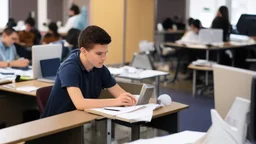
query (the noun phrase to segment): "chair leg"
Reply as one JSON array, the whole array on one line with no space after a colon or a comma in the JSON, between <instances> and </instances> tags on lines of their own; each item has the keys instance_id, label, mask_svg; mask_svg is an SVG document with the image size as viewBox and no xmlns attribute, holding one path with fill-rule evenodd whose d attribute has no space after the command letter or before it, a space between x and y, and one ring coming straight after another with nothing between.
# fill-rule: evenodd
<instances>
[{"instance_id":1,"label":"chair leg","mask_svg":"<svg viewBox=\"0 0 256 144\"><path fill-rule=\"evenodd\" d=\"M196 93L196 70L193 70L193 80L192 93L193 97L195 97Z\"/></svg>"}]
</instances>

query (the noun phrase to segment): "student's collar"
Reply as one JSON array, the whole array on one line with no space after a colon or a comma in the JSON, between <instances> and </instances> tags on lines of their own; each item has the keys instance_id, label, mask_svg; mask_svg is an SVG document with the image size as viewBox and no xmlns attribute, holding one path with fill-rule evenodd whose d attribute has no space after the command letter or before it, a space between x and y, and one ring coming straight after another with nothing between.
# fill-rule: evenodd
<instances>
[{"instance_id":1,"label":"student's collar","mask_svg":"<svg viewBox=\"0 0 256 144\"><path fill-rule=\"evenodd\" d=\"M88 73L93 72L95 69L95 67L94 67L89 71L85 68L80 59L80 50L78 53L77 59L78 57L79 64L83 71L87 72Z\"/></svg>"},{"instance_id":2,"label":"student's collar","mask_svg":"<svg viewBox=\"0 0 256 144\"><path fill-rule=\"evenodd\" d=\"M4 44L2 40L0 42L1 46L5 49L10 48L8 47Z\"/></svg>"}]
</instances>

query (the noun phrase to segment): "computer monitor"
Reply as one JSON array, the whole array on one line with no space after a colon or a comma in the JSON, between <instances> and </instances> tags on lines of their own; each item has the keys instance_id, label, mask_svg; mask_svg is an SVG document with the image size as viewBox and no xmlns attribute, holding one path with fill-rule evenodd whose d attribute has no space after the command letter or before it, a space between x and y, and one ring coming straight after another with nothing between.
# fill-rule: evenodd
<instances>
[{"instance_id":1,"label":"computer monitor","mask_svg":"<svg viewBox=\"0 0 256 144\"><path fill-rule=\"evenodd\" d=\"M256 15L248 14L242 14L240 17L236 26L238 33L242 35L255 36L256 36Z\"/></svg>"},{"instance_id":2,"label":"computer monitor","mask_svg":"<svg viewBox=\"0 0 256 144\"><path fill-rule=\"evenodd\" d=\"M61 59L62 51L62 45L60 44L54 44L52 45L36 45L32 47L32 62L33 78L35 79L42 78L42 72L40 64L40 61L43 60L55 58L57 58Z\"/></svg>"},{"instance_id":3,"label":"computer monitor","mask_svg":"<svg viewBox=\"0 0 256 144\"><path fill-rule=\"evenodd\" d=\"M199 43L202 44L207 44L222 43L223 41L223 30L221 29L201 29L199 32Z\"/></svg>"},{"instance_id":4,"label":"computer monitor","mask_svg":"<svg viewBox=\"0 0 256 144\"><path fill-rule=\"evenodd\" d=\"M251 92L251 102L250 113L250 117L249 121L250 121L248 128L248 139L254 143L256 143L256 77L255 75L252 79Z\"/></svg>"},{"instance_id":5,"label":"computer monitor","mask_svg":"<svg viewBox=\"0 0 256 144\"><path fill-rule=\"evenodd\" d=\"M238 68L236 68L228 66L219 65L215 64L217 65L213 65L214 81L214 98L215 108L222 117L224 120L232 104L236 97L241 97L246 99L249 100L251 99L251 87L252 77L256 76L256 72L254 71L246 70Z\"/></svg>"}]
</instances>

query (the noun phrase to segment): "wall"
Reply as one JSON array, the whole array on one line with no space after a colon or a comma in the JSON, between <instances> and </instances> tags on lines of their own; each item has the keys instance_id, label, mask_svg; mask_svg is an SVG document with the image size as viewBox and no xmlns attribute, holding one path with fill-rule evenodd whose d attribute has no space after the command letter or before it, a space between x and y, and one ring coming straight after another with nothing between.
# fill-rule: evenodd
<instances>
[{"instance_id":1,"label":"wall","mask_svg":"<svg viewBox=\"0 0 256 144\"><path fill-rule=\"evenodd\" d=\"M182 18L183 22L186 22L186 0L157 0L157 23L161 22L167 17L171 17L171 18L176 15Z\"/></svg>"},{"instance_id":2,"label":"wall","mask_svg":"<svg viewBox=\"0 0 256 144\"><path fill-rule=\"evenodd\" d=\"M35 11L36 15L36 19L35 19L37 23L37 17L38 11L37 4L37 0L10 0L10 17L14 18L17 21L21 20L25 20L28 16L30 11Z\"/></svg>"},{"instance_id":3,"label":"wall","mask_svg":"<svg viewBox=\"0 0 256 144\"><path fill-rule=\"evenodd\" d=\"M115 64L122 63L123 45L123 19L124 1L122 0L91 0L91 24L100 26L101 27L107 31L110 35L112 39L112 41L110 45L109 46L108 59L105 64Z\"/></svg>"},{"instance_id":4,"label":"wall","mask_svg":"<svg viewBox=\"0 0 256 144\"><path fill-rule=\"evenodd\" d=\"M55 22L59 21L63 21L63 9L62 4L63 6L63 0L47 0L47 16L49 20L50 18L50 20Z\"/></svg>"},{"instance_id":5,"label":"wall","mask_svg":"<svg viewBox=\"0 0 256 144\"><path fill-rule=\"evenodd\" d=\"M134 52L138 52L139 48L138 47L139 42L142 40L147 40L152 42L154 39L154 24L155 16L154 18L155 10L154 12L155 1L153 0L127 0L127 6L126 35L126 51L125 49L126 56L125 61L129 63L132 59Z\"/></svg>"}]
</instances>

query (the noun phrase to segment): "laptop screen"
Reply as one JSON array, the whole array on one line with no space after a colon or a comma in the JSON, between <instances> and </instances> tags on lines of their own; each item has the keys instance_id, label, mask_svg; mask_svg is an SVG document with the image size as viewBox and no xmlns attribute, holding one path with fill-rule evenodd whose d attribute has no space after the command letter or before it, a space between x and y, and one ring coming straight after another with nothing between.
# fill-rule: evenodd
<instances>
[{"instance_id":1,"label":"laptop screen","mask_svg":"<svg viewBox=\"0 0 256 144\"><path fill-rule=\"evenodd\" d=\"M45 77L49 77L56 76L57 71L60 65L60 59L58 58L51 58L53 59L49 59L41 60L40 63L42 72L42 76Z\"/></svg>"}]
</instances>

